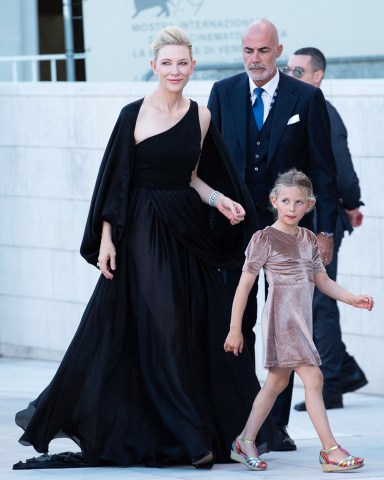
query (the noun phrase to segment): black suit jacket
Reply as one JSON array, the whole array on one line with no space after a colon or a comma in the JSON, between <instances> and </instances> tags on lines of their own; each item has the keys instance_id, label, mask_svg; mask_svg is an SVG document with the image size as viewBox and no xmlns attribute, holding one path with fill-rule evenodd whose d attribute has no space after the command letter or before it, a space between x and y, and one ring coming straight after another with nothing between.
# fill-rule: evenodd
<instances>
[{"instance_id":1,"label":"black suit jacket","mask_svg":"<svg viewBox=\"0 0 384 480\"><path fill-rule=\"evenodd\" d=\"M331 147L330 124L324 97L320 89L290 77L280 72L280 77L276 101L273 107L274 111L272 127L268 151L268 191L270 191L278 175L293 167L304 172L311 178L317 199L316 209L317 215L317 231L327 231L334 232L338 210L338 205L335 162ZM244 72L219 81L213 85L208 102L213 121L220 131L235 163L239 169L241 176L245 177L247 157L247 114L250 102L248 75Z\"/></svg>"},{"instance_id":2,"label":"black suit jacket","mask_svg":"<svg viewBox=\"0 0 384 480\"><path fill-rule=\"evenodd\" d=\"M347 130L336 108L328 101L326 101L327 110L330 118L331 130L332 147L336 163L337 173L338 195L340 200L339 207L339 217L337 221L335 235L342 237L345 231L352 232L353 228L346 214L344 209L352 210L364 204L360 199L361 195L359 180L355 171L348 145L348 137Z\"/></svg>"}]
</instances>

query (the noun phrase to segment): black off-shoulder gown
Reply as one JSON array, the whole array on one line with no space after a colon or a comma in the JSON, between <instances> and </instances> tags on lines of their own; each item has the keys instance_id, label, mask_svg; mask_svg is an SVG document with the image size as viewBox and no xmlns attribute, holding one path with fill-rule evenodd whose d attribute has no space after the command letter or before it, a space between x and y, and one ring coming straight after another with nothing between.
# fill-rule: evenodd
<instances>
[{"instance_id":1,"label":"black off-shoulder gown","mask_svg":"<svg viewBox=\"0 0 384 480\"><path fill-rule=\"evenodd\" d=\"M100 277L77 331L51 383L29 407L16 415L16 423L26 430L19 442L25 445L33 445L38 452L48 452L49 442L56 437L71 437L79 446L88 465L102 464L159 466L174 463L189 463L211 449L215 451L217 462L228 462L231 443L245 423L259 386L250 357L247 350L237 358L224 352L223 347L229 324L231 303L215 260L216 247L208 223L202 221L205 208L197 192L188 185L200 154L200 130L197 104L192 101L187 114L171 129L142 141L135 148L135 157L129 198L127 227L117 252L117 270L112 282ZM274 423L268 419L257 438L262 451L268 450L275 439Z\"/></svg>"}]
</instances>

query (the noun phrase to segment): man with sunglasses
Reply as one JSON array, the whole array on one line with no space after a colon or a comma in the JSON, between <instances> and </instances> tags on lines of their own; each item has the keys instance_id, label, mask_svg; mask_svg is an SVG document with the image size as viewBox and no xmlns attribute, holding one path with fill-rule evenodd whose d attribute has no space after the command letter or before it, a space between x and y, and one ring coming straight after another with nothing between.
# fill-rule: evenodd
<instances>
[{"instance_id":1,"label":"man with sunglasses","mask_svg":"<svg viewBox=\"0 0 384 480\"><path fill-rule=\"evenodd\" d=\"M331 144L329 117L321 90L284 74L277 69L277 61L283 50L276 27L269 20L259 20L251 23L245 30L242 37L242 52L245 72L219 81L213 85L208 102L213 121L220 131L232 157L252 196L258 216L260 229L272 224L275 220L269 201L269 193L279 173L294 167L306 173L312 180L317 198L317 235L321 256L326 266L332 259L333 241L338 208L336 170ZM277 399L271 413L279 432L280 441L274 450L281 451L296 450L296 445L287 432L292 395L293 379L291 375L290 384ZM243 333L246 346L254 360L255 336L253 330L255 324L257 308L256 302L257 282L249 298L243 320ZM234 295L241 273L241 268L226 272L227 285ZM303 225L314 229L312 215L305 215Z\"/></svg>"},{"instance_id":2,"label":"man with sunglasses","mask_svg":"<svg viewBox=\"0 0 384 480\"><path fill-rule=\"evenodd\" d=\"M322 361L321 369L324 377L323 396L326 409L343 408L342 394L354 391L362 387L368 383L364 373L353 357L349 355L343 342L340 325L340 317L337 302L321 293L318 289L315 289L313 305L313 337ZM332 146L338 173L337 177L339 204L339 214L336 225L332 262L326 266L327 274L336 281L338 253L345 231L352 232L353 228L361 225L363 216L359 209L361 205L359 181L353 166L351 155L348 147L347 130L338 112L330 102L325 101L330 118ZM326 68L326 60L324 54L316 48L312 47L298 49L289 59L287 66L283 67L283 72L300 80L319 88L323 79ZM294 405L295 410L306 411L305 401Z\"/></svg>"}]
</instances>

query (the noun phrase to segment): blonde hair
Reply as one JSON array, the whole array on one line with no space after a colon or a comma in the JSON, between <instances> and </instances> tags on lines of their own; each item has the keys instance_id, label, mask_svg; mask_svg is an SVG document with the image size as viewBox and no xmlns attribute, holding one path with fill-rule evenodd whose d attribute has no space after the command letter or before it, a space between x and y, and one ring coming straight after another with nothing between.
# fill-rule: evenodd
<instances>
[{"instance_id":1,"label":"blonde hair","mask_svg":"<svg viewBox=\"0 0 384 480\"><path fill-rule=\"evenodd\" d=\"M270 193L270 197L274 197L276 198L279 194L282 188L289 187L296 187L300 189L304 194L308 200L315 202L316 200L313 190L312 182L304 173L293 168L283 173L278 175L273 188Z\"/></svg>"},{"instance_id":2,"label":"blonde hair","mask_svg":"<svg viewBox=\"0 0 384 480\"><path fill-rule=\"evenodd\" d=\"M181 29L177 27L171 26L163 29L157 34L153 41L151 46L153 51L154 57L154 62L156 62L159 54L160 49L168 45L185 46L189 49L191 61L193 57L192 49L192 45L190 40L187 34Z\"/></svg>"}]
</instances>

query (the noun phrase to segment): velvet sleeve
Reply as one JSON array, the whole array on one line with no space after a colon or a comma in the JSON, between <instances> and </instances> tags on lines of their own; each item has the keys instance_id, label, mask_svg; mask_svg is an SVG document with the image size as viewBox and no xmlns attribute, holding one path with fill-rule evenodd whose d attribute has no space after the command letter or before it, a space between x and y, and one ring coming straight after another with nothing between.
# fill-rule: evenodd
<instances>
[{"instance_id":1,"label":"velvet sleeve","mask_svg":"<svg viewBox=\"0 0 384 480\"><path fill-rule=\"evenodd\" d=\"M258 275L261 269L265 264L270 254L270 240L268 235L263 231L257 231L252 237L249 243L245 253L246 259L243 266L243 270L253 274L256 276Z\"/></svg>"},{"instance_id":2,"label":"velvet sleeve","mask_svg":"<svg viewBox=\"0 0 384 480\"><path fill-rule=\"evenodd\" d=\"M321 259L318 243L316 236L313 232L309 232L312 245L312 254L313 268L314 274L324 272L326 272L326 270Z\"/></svg>"}]
</instances>

